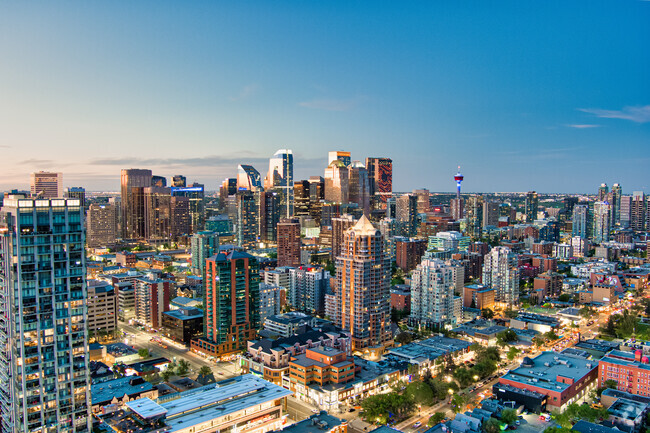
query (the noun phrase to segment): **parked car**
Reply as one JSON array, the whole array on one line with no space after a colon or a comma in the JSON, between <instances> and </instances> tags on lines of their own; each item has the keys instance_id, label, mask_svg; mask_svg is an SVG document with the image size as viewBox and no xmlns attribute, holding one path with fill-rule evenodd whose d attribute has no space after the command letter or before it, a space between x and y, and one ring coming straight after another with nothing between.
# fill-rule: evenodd
<instances>
[{"instance_id":1,"label":"parked car","mask_svg":"<svg viewBox=\"0 0 650 433\"><path fill-rule=\"evenodd\" d=\"M420 421L416 422L413 426L414 428L418 428L423 424L421 423L423 422Z\"/></svg>"}]
</instances>

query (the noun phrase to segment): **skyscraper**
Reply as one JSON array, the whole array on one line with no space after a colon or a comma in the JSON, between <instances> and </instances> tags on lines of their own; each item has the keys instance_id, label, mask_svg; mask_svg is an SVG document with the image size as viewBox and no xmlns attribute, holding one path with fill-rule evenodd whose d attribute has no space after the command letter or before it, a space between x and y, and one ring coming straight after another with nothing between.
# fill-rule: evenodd
<instances>
[{"instance_id":1,"label":"skyscraper","mask_svg":"<svg viewBox=\"0 0 650 433\"><path fill-rule=\"evenodd\" d=\"M267 188L275 188L280 194L280 200L282 211L282 216L289 218L293 215L294 198L293 191L294 186L293 167L293 157L292 150L288 149L279 149L270 160L269 165L269 170L267 178L268 183Z\"/></svg>"},{"instance_id":2,"label":"skyscraper","mask_svg":"<svg viewBox=\"0 0 650 433\"><path fill-rule=\"evenodd\" d=\"M143 239L145 236L145 231L144 188L151 187L152 174L151 170L143 169L122 169L121 174L122 232L123 239Z\"/></svg>"},{"instance_id":3,"label":"skyscraper","mask_svg":"<svg viewBox=\"0 0 650 433\"><path fill-rule=\"evenodd\" d=\"M432 326L455 325L461 318L456 316L460 309L461 299L455 296L457 269L454 269L455 265L447 264L441 260L424 258L412 273L411 282L411 320L424 326ZM455 309L455 303L459 305ZM456 267L460 268L461 264Z\"/></svg>"},{"instance_id":4,"label":"skyscraper","mask_svg":"<svg viewBox=\"0 0 650 433\"><path fill-rule=\"evenodd\" d=\"M205 217L204 200L205 196L204 189L204 185L195 182L191 185L183 188L171 188L172 196L178 196L187 197L189 200L189 210L191 226L191 232L194 233L203 230L205 222Z\"/></svg>"},{"instance_id":5,"label":"skyscraper","mask_svg":"<svg viewBox=\"0 0 650 433\"><path fill-rule=\"evenodd\" d=\"M205 262L207 258L211 257L219 252L219 238L218 234L212 231L202 231L192 235L191 242L191 270L196 275L202 275L205 268Z\"/></svg>"},{"instance_id":6,"label":"skyscraper","mask_svg":"<svg viewBox=\"0 0 650 433\"><path fill-rule=\"evenodd\" d=\"M646 227L646 199L644 193L641 191L634 191L632 197L630 211L630 228L635 231L644 231Z\"/></svg>"},{"instance_id":7,"label":"skyscraper","mask_svg":"<svg viewBox=\"0 0 650 433\"><path fill-rule=\"evenodd\" d=\"M619 223L622 228L627 228L630 226L631 218L632 196L628 195L625 195L620 197L620 206L618 216L619 214Z\"/></svg>"},{"instance_id":8,"label":"skyscraper","mask_svg":"<svg viewBox=\"0 0 650 433\"><path fill-rule=\"evenodd\" d=\"M30 177L31 189L31 195L46 199L49 198L63 198L63 186L62 173L42 172L32 173Z\"/></svg>"},{"instance_id":9,"label":"skyscraper","mask_svg":"<svg viewBox=\"0 0 650 433\"><path fill-rule=\"evenodd\" d=\"M476 240L481 238L483 223L482 225L483 213L483 197L478 195L472 195L467 200L465 204L465 217L467 221L466 228L466 234Z\"/></svg>"},{"instance_id":10,"label":"skyscraper","mask_svg":"<svg viewBox=\"0 0 650 433\"><path fill-rule=\"evenodd\" d=\"M331 162L325 170L324 179L324 197L326 202L334 203L347 204L349 197L349 168L341 161L337 159Z\"/></svg>"},{"instance_id":11,"label":"skyscraper","mask_svg":"<svg viewBox=\"0 0 650 433\"><path fill-rule=\"evenodd\" d=\"M348 197L349 203L356 203L364 213L369 214L370 210L370 198L368 173L365 167L358 161L354 161L349 168L349 193Z\"/></svg>"},{"instance_id":12,"label":"skyscraper","mask_svg":"<svg viewBox=\"0 0 650 433\"><path fill-rule=\"evenodd\" d=\"M518 304L519 300L519 270L517 264L517 257L508 247L495 247L489 253L485 255L482 276L482 284L495 290L495 299L496 303L506 306L512 306Z\"/></svg>"},{"instance_id":13,"label":"skyscraper","mask_svg":"<svg viewBox=\"0 0 650 433\"><path fill-rule=\"evenodd\" d=\"M305 180L299 181L294 181L294 216L310 216L310 185L309 181Z\"/></svg>"},{"instance_id":14,"label":"skyscraper","mask_svg":"<svg viewBox=\"0 0 650 433\"><path fill-rule=\"evenodd\" d=\"M606 183L602 183L599 188L598 191L598 201L603 201L607 200L609 189Z\"/></svg>"},{"instance_id":15,"label":"skyscraper","mask_svg":"<svg viewBox=\"0 0 650 433\"><path fill-rule=\"evenodd\" d=\"M115 206L111 204L98 204L92 203L89 208L87 219L87 241L88 247L103 247L115 245L117 230L117 212Z\"/></svg>"},{"instance_id":16,"label":"skyscraper","mask_svg":"<svg viewBox=\"0 0 650 433\"><path fill-rule=\"evenodd\" d=\"M301 251L300 223L298 218L283 218L277 225L277 266L299 267L301 263L301 259L300 255Z\"/></svg>"},{"instance_id":17,"label":"skyscraper","mask_svg":"<svg viewBox=\"0 0 650 433\"><path fill-rule=\"evenodd\" d=\"M608 200L612 206L612 224L611 222L612 227L617 224L620 224L620 213L622 192L622 188L620 184L615 183L612 188Z\"/></svg>"},{"instance_id":18,"label":"skyscraper","mask_svg":"<svg viewBox=\"0 0 650 433\"><path fill-rule=\"evenodd\" d=\"M572 228L572 236L576 237L580 237L586 240L589 236L590 232L589 225L590 227L589 210L588 205L582 204L578 204L573 207Z\"/></svg>"},{"instance_id":19,"label":"skyscraper","mask_svg":"<svg viewBox=\"0 0 650 433\"><path fill-rule=\"evenodd\" d=\"M186 177L182 175L174 175L172 178L172 187L179 187L181 188L186 186Z\"/></svg>"},{"instance_id":20,"label":"skyscraper","mask_svg":"<svg viewBox=\"0 0 650 433\"><path fill-rule=\"evenodd\" d=\"M351 153L347 151L330 151L328 154L328 166L334 161L341 161L345 167L350 166L352 161L351 158Z\"/></svg>"},{"instance_id":21,"label":"skyscraper","mask_svg":"<svg viewBox=\"0 0 650 433\"><path fill-rule=\"evenodd\" d=\"M401 235L409 237L415 236L417 232L418 222L418 213L417 215L418 200L417 196L413 194L405 194L397 198L396 203L396 218L399 223Z\"/></svg>"},{"instance_id":22,"label":"skyscraper","mask_svg":"<svg viewBox=\"0 0 650 433\"><path fill-rule=\"evenodd\" d=\"M239 191L236 195L236 209L237 213L236 224L236 229L237 245L249 249L256 248L258 243L259 215L259 195L251 191Z\"/></svg>"},{"instance_id":23,"label":"skyscraper","mask_svg":"<svg viewBox=\"0 0 650 433\"><path fill-rule=\"evenodd\" d=\"M152 186L162 188L167 187L167 181L165 177L156 175L152 175Z\"/></svg>"},{"instance_id":24,"label":"skyscraper","mask_svg":"<svg viewBox=\"0 0 650 433\"><path fill-rule=\"evenodd\" d=\"M482 227L494 226L494 227L498 226L498 222L500 214L500 204L497 202L491 201L487 201L483 203Z\"/></svg>"},{"instance_id":25,"label":"skyscraper","mask_svg":"<svg viewBox=\"0 0 650 433\"><path fill-rule=\"evenodd\" d=\"M390 263L385 254L383 236L364 215L355 225L346 232L342 253L336 260L337 275L336 298L339 314L338 325L351 333L353 350L361 350L366 347L387 345L391 340L390 323Z\"/></svg>"},{"instance_id":26,"label":"skyscraper","mask_svg":"<svg viewBox=\"0 0 650 433\"><path fill-rule=\"evenodd\" d=\"M430 211L430 193L428 189L417 189L412 192L417 198L417 213L420 214L425 213Z\"/></svg>"},{"instance_id":27,"label":"skyscraper","mask_svg":"<svg viewBox=\"0 0 650 433\"><path fill-rule=\"evenodd\" d=\"M256 197L259 197L259 209L258 213L259 217L259 235L260 241L267 243L274 244L278 241L278 224L281 218L282 211L280 199L280 194L274 190L267 191L254 193Z\"/></svg>"},{"instance_id":28,"label":"skyscraper","mask_svg":"<svg viewBox=\"0 0 650 433\"><path fill-rule=\"evenodd\" d=\"M92 424L91 416L88 343L85 322L87 291L84 247L85 237L82 210L79 199L26 199L19 196L10 196L4 200L0 233L0 343L2 347L0 354L0 432L89 432Z\"/></svg>"},{"instance_id":29,"label":"skyscraper","mask_svg":"<svg viewBox=\"0 0 650 433\"><path fill-rule=\"evenodd\" d=\"M81 207L85 209L85 200L86 192L84 188L82 187L68 187L70 188L66 188L65 195L64 193L65 198L76 198L80 200Z\"/></svg>"},{"instance_id":30,"label":"skyscraper","mask_svg":"<svg viewBox=\"0 0 650 433\"><path fill-rule=\"evenodd\" d=\"M609 237L611 218L611 205L605 201L599 201L594 203L593 230L593 241L596 243L600 243L609 241Z\"/></svg>"},{"instance_id":31,"label":"skyscraper","mask_svg":"<svg viewBox=\"0 0 650 433\"><path fill-rule=\"evenodd\" d=\"M261 176L259 172L251 165L238 165L237 184L237 190L257 191L262 189Z\"/></svg>"},{"instance_id":32,"label":"skyscraper","mask_svg":"<svg viewBox=\"0 0 650 433\"><path fill-rule=\"evenodd\" d=\"M288 297L290 304L298 310L310 313L323 314L325 307L325 294L330 293L329 279L330 281L330 272L321 267L312 267L303 266L296 268L288 268L289 278Z\"/></svg>"},{"instance_id":33,"label":"skyscraper","mask_svg":"<svg viewBox=\"0 0 650 433\"><path fill-rule=\"evenodd\" d=\"M368 171L370 194L377 204L379 208L384 209L387 201L392 195L392 161L390 158L370 157L366 159L366 168Z\"/></svg>"},{"instance_id":34,"label":"skyscraper","mask_svg":"<svg viewBox=\"0 0 650 433\"><path fill-rule=\"evenodd\" d=\"M165 241L171 239L171 189L164 187L157 187L153 186L144 188L145 230L144 236L147 241Z\"/></svg>"},{"instance_id":35,"label":"skyscraper","mask_svg":"<svg viewBox=\"0 0 650 433\"><path fill-rule=\"evenodd\" d=\"M248 341L255 339L257 330L260 326L260 296L259 291L260 281L258 260L248 253L233 250L227 253L220 253L211 257L206 260L205 279L205 297L206 315L204 327L204 338L192 341L192 347L197 350L214 355L221 355L236 352L245 348Z\"/></svg>"},{"instance_id":36,"label":"skyscraper","mask_svg":"<svg viewBox=\"0 0 650 433\"><path fill-rule=\"evenodd\" d=\"M539 199L538 194L534 191L529 191L526 196L525 204L525 208L526 222L530 223L534 222L537 218L537 214L539 206Z\"/></svg>"}]
</instances>

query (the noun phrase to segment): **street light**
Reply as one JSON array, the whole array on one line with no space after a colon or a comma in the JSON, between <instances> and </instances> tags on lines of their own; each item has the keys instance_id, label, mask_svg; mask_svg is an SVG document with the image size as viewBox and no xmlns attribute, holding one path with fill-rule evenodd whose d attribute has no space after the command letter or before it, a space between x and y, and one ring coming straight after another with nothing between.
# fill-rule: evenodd
<instances>
[{"instance_id":1,"label":"street light","mask_svg":"<svg viewBox=\"0 0 650 433\"><path fill-rule=\"evenodd\" d=\"M444 378L448 381L446 382L450 382L452 381L452 377L451 376L447 376Z\"/></svg>"}]
</instances>

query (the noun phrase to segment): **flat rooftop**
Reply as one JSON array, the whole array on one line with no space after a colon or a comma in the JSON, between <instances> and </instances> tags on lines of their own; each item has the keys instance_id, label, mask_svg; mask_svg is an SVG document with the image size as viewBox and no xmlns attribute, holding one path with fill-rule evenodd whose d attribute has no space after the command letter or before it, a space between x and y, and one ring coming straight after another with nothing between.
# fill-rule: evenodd
<instances>
[{"instance_id":1,"label":"flat rooftop","mask_svg":"<svg viewBox=\"0 0 650 433\"><path fill-rule=\"evenodd\" d=\"M502 379L516 382L534 387L561 392L569 388L571 385L557 381L558 376L572 379L576 381L587 375L593 370L598 368L598 361L585 359L584 357L569 354L547 351L542 353L532 360L525 358L520 367L510 371L505 374ZM526 363L531 360L531 364Z\"/></svg>"},{"instance_id":2,"label":"flat rooftop","mask_svg":"<svg viewBox=\"0 0 650 433\"><path fill-rule=\"evenodd\" d=\"M453 338L436 336L425 340L408 344L395 348L390 349L389 353L405 359L421 359L430 361L447 354L465 350L471 346L471 342Z\"/></svg>"},{"instance_id":3,"label":"flat rooftop","mask_svg":"<svg viewBox=\"0 0 650 433\"><path fill-rule=\"evenodd\" d=\"M281 431L291 433L321 433L325 430L328 431L342 424L342 420L328 414L322 410L319 414L315 414L306 419L291 425L281 430Z\"/></svg>"},{"instance_id":4,"label":"flat rooftop","mask_svg":"<svg viewBox=\"0 0 650 433\"><path fill-rule=\"evenodd\" d=\"M136 377L132 376L128 376L91 385L91 401L93 405L112 400L114 397L121 398L125 395L132 395L138 393L147 391L153 388L152 384ZM135 382L143 381L141 383L135 383ZM134 384L131 384L132 380Z\"/></svg>"},{"instance_id":5,"label":"flat rooftop","mask_svg":"<svg viewBox=\"0 0 650 433\"><path fill-rule=\"evenodd\" d=\"M650 371L650 364L645 363L641 362L635 360L635 356L634 352L628 352L617 350L612 350L603 357L601 361L624 366L631 366L642 369Z\"/></svg>"},{"instance_id":6,"label":"flat rooftop","mask_svg":"<svg viewBox=\"0 0 650 433\"><path fill-rule=\"evenodd\" d=\"M609 414L616 417L632 421L644 414L649 404L624 398L619 398L608 408Z\"/></svg>"}]
</instances>

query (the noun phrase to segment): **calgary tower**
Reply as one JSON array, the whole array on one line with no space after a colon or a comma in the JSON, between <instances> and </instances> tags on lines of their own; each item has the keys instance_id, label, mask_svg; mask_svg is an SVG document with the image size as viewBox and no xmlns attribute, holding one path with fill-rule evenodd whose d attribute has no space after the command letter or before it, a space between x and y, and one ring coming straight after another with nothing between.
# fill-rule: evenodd
<instances>
[{"instance_id":1,"label":"calgary tower","mask_svg":"<svg viewBox=\"0 0 650 433\"><path fill-rule=\"evenodd\" d=\"M463 181L464 177L461 173L460 170L460 166L458 166L458 171L456 175L454 177L455 182L456 180L457 186L457 199L460 200L461 196L461 182Z\"/></svg>"}]
</instances>

